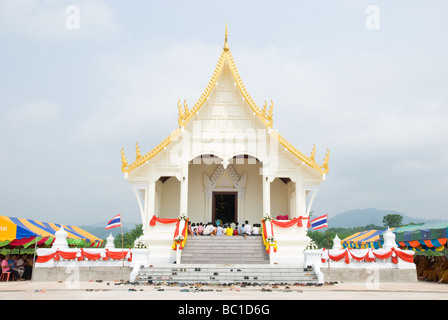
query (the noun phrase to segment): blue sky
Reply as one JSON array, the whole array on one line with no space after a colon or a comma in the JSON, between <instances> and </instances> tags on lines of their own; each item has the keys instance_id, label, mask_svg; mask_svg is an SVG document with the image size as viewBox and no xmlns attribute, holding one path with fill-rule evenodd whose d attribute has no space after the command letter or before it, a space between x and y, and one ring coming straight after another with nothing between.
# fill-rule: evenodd
<instances>
[{"instance_id":1,"label":"blue sky","mask_svg":"<svg viewBox=\"0 0 448 320\"><path fill-rule=\"evenodd\" d=\"M400 211L408 215L421 218L447 218L448 170L447 166L448 116L448 40L447 1L441 1L235 1L188 1L0 0L0 214L68 224L86 224L107 221L119 211L129 221L140 222L137 203L130 185L125 181L121 172L120 149L124 146L131 161L135 143L139 142L142 153L148 152L177 127L177 100L186 98L191 106L200 96L212 74L223 44L225 21L229 26L229 43L241 76L252 98L261 106L265 99L275 101L274 127L305 154L310 154L314 143L317 147L317 161L322 162L326 149L330 149L330 171L314 202L314 213L333 214L357 208L374 208ZM79 29L67 28L68 6L79 8ZM378 18L372 30L372 14L365 11L373 5Z\"/></svg>"}]
</instances>

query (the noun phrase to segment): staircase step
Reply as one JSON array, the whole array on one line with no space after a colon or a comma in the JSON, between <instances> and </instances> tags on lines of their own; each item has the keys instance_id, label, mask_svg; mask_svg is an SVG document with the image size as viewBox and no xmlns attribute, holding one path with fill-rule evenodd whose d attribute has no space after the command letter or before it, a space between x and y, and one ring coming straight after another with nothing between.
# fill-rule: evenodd
<instances>
[{"instance_id":1,"label":"staircase step","mask_svg":"<svg viewBox=\"0 0 448 320\"><path fill-rule=\"evenodd\" d=\"M172 283L227 283L231 282L238 283L319 283L313 271L306 271L297 267L285 267L273 265L228 264L196 264L192 265L184 264L180 265L176 265L154 266L150 268L142 268L139 273L136 279L137 282L146 282L151 281L157 283L161 282Z\"/></svg>"},{"instance_id":2,"label":"staircase step","mask_svg":"<svg viewBox=\"0 0 448 320\"><path fill-rule=\"evenodd\" d=\"M170 265L155 265L149 268L142 268L136 278L136 282L175 283L227 283L231 282L242 283L319 283L314 271L308 271L297 266L271 265L262 240L261 236L252 236L245 238L241 236L193 236L188 238L181 254L181 263Z\"/></svg>"},{"instance_id":3,"label":"staircase step","mask_svg":"<svg viewBox=\"0 0 448 320\"><path fill-rule=\"evenodd\" d=\"M188 237L181 256L181 263L193 264L196 263L209 264L224 263L237 263L264 264L269 263L269 258L265 250L261 236L252 236L245 238L241 236L193 236Z\"/></svg>"}]
</instances>

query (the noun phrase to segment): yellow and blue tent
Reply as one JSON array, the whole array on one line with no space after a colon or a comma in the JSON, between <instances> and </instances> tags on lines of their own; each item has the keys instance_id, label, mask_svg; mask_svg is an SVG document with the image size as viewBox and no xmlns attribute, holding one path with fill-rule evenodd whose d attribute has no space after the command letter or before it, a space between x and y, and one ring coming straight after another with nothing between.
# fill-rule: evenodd
<instances>
[{"instance_id":1,"label":"yellow and blue tent","mask_svg":"<svg viewBox=\"0 0 448 320\"><path fill-rule=\"evenodd\" d=\"M26 248L32 245L35 245L37 240L37 246L51 245L55 238L55 234L62 226L67 233L67 241L70 246L87 247L99 247L103 245L103 240L76 226L64 225L53 223L42 222L29 219L10 217L0 215L0 247L22 247Z\"/></svg>"},{"instance_id":2,"label":"yellow and blue tent","mask_svg":"<svg viewBox=\"0 0 448 320\"><path fill-rule=\"evenodd\" d=\"M378 249L382 246L383 240L381 236L386 230L365 230L367 231L362 231L354 234L340 241L343 248L364 249L371 248Z\"/></svg>"}]
</instances>

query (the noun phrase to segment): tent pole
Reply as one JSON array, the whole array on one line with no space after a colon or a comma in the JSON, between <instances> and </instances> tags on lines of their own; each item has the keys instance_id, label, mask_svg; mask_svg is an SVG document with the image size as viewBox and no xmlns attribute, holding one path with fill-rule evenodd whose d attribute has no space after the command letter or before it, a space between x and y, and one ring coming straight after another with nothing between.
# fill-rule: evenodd
<instances>
[{"instance_id":1,"label":"tent pole","mask_svg":"<svg viewBox=\"0 0 448 320\"><path fill-rule=\"evenodd\" d=\"M37 234L35 238L34 252L32 262L33 263L32 268L32 274L31 281L34 281L35 268L36 260L37 242L38 244Z\"/></svg>"}]
</instances>

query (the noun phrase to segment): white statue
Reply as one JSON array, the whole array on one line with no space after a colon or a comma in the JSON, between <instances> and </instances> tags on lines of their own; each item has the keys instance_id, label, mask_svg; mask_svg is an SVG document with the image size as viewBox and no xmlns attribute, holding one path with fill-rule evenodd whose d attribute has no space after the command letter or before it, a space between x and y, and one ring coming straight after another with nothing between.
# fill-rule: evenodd
<instances>
[{"instance_id":1,"label":"white statue","mask_svg":"<svg viewBox=\"0 0 448 320\"><path fill-rule=\"evenodd\" d=\"M333 240L333 249L342 249L341 240L337 235L337 233L335 237Z\"/></svg>"},{"instance_id":2,"label":"white statue","mask_svg":"<svg viewBox=\"0 0 448 320\"><path fill-rule=\"evenodd\" d=\"M115 249L114 240L114 238L111 233L110 234L107 238L107 242L105 246L106 249Z\"/></svg>"},{"instance_id":3,"label":"white statue","mask_svg":"<svg viewBox=\"0 0 448 320\"><path fill-rule=\"evenodd\" d=\"M398 246L395 241L396 235L388 228L383 234L384 242L382 246L383 249L386 249L397 248Z\"/></svg>"},{"instance_id":4,"label":"white statue","mask_svg":"<svg viewBox=\"0 0 448 320\"><path fill-rule=\"evenodd\" d=\"M61 228L56 232L55 233L55 241L53 242L52 249L59 249L59 250L63 249L67 249L69 248L67 240L67 233L64 229L62 225Z\"/></svg>"}]
</instances>

